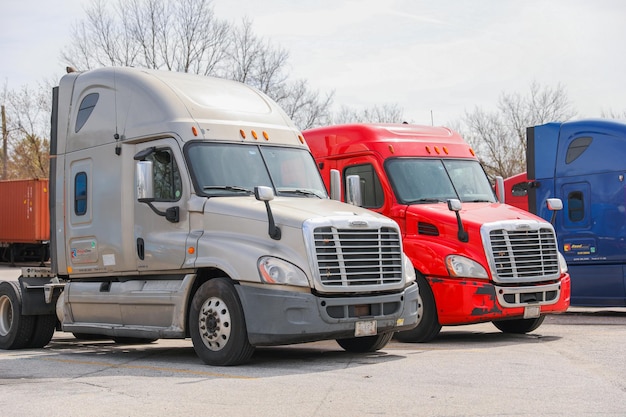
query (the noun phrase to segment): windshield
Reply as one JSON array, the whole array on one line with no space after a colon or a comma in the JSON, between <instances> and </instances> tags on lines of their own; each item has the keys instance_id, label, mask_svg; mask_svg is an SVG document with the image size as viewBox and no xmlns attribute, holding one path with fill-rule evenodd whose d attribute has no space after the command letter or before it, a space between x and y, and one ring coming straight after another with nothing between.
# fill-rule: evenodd
<instances>
[{"instance_id":1,"label":"windshield","mask_svg":"<svg viewBox=\"0 0 626 417\"><path fill-rule=\"evenodd\" d=\"M189 163L196 190L199 195L214 196L252 194L255 186L265 186L272 187L277 195L282 195L323 198L328 197L312 156L306 149L239 144L192 142L186 146L185 153Z\"/></svg>"},{"instance_id":2,"label":"windshield","mask_svg":"<svg viewBox=\"0 0 626 417\"><path fill-rule=\"evenodd\" d=\"M496 202L495 194L484 171L478 161L472 160L450 159L402 158L388 160L385 167L395 192L398 200L404 204L410 204L444 202L450 199L459 199L463 202Z\"/></svg>"}]
</instances>

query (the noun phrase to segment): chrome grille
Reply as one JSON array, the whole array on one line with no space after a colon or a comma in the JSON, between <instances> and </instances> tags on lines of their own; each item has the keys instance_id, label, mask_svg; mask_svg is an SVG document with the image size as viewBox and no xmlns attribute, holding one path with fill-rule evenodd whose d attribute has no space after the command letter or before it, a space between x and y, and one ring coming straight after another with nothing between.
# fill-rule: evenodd
<instances>
[{"instance_id":1,"label":"chrome grille","mask_svg":"<svg viewBox=\"0 0 626 417\"><path fill-rule=\"evenodd\" d=\"M495 280L506 281L516 280L537 281L542 279L558 277L560 272L559 268L558 251L555 234L551 228L540 227L536 229L523 230L494 229L489 232L489 237L491 249L492 265L495 269Z\"/></svg>"},{"instance_id":2,"label":"chrome grille","mask_svg":"<svg viewBox=\"0 0 626 417\"><path fill-rule=\"evenodd\" d=\"M319 276L323 286L338 287L365 286L387 284L395 284L402 281L402 257L400 236L396 229L384 227L364 230L354 229L339 229L331 226L314 228L314 242Z\"/></svg>"}]
</instances>

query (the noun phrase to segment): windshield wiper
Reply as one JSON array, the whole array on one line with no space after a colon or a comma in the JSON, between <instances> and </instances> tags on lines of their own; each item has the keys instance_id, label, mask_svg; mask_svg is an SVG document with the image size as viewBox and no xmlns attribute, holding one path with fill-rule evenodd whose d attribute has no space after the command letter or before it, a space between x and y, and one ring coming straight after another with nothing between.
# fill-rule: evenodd
<instances>
[{"instance_id":1,"label":"windshield wiper","mask_svg":"<svg viewBox=\"0 0 626 417\"><path fill-rule=\"evenodd\" d=\"M419 204L434 203L438 203L443 202L445 201L440 199L434 198L423 198L419 199L413 200L406 202L406 204Z\"/></svg>"},{"instance_id":2,"label":"windshield wiper","mask_svg":"<svg viewBox=\"0 0 626 417\"><path fill-rule=\"evenodd\" d=\"M314 192L309 190L303 189L279 189L278 191L279 193L296 194L304 195L309 196L316 196L314 197L322 198L321 196Z\"/></svg>"},{"instance_id":3,"label":"windshield wiper","mask_svg":"<svg viewBox=\"0 0 626 417\"><path fill-rule=\"evenodd\" d=\"M202 191L218 190L222 190L240 193L253 194L253 191L249 189L243 187L237 186L204 186Z\"/></svg>"}]
</instances>

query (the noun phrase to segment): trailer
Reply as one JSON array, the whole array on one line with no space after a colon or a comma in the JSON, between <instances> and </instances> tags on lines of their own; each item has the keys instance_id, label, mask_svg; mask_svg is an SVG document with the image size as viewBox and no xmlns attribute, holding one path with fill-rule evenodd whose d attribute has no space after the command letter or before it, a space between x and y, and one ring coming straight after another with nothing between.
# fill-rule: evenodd
<instances>
[{"instance_id":1,"label":"trailer","mask_svg":"<svg viewBox=\"0 0 626 417\"><path fill-rule=\"evenodd\" d=\"M48 179L21 179L0 181L0 262L7 262L14 266L16 262L37 262L41 264L48 260L50 255L49 251L50 229Z\"/></svg>"}]
</instances>

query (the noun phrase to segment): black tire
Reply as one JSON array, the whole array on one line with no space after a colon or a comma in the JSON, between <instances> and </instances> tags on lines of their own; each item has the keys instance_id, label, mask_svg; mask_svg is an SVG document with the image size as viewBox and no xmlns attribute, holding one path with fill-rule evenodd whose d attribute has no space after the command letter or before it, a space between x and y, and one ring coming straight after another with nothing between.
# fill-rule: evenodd
<instances>
[{"instance_id":1,"label":"black tire","mask_svg":"<svg viewBox=\"0 0 626 417\"><path fill-rule=\"evenodd\" d=\"M0 283L0 349L19 349L27 347L33 334L36 316L21 316L22 293L18 282L14 281L5 281Z\"/></svg>"},{"instance_id":2,"label":"black tire","mask_svg":"<svg viewBox=\"0 0 626 417\"><path fill-rule=\"evenodd\" d=\"M377 335L342 339L337 339L336 342L345 350L349 352L360 353L373 352L384 348L394 335L393 332L385 332Z\"/></svg>"},{"instance_id":3,"label":"black tire","mask_svg":"<svg viewBox=\"0 0 626 417\"><path fill-rule=\"evenodd\" d=\"M26 347L31 348L42 348L50 342L56 329L57 319L56 315L45 315L35 316L36 318L32 337Z\"/></svg>"},{"instance_id":4,"label":"black tire","mask_svg":"<svg viewBox=\"0 0 626 417\"><path fill-rule=\"evenodd\" d=\"M525 319L501 320L492 322L496 328L505 333L521 334L525 334L533 331L537 329L543 322L545 318L545 314L537 318Z\"/></svg>"},{"instance_id":5,"label":"black tire","mask_svg":"<svg viewBox=\"0 0 626 417\"><path fill-rule=\"evenodd\" d=\"M422 343L430 341L438 335L442 326L439 324L436 305L433 293L428 282L423 275L416 271L416 279L419 287L418 306L418 325L412 329L396 333L395 337L398 341L405 342Z\"/></svg>"},{"instance_id":6,"label":"black tire","mask_svg":"<svg viewBox=\"0 0 626 417\"><path fill-rule=\"evenodd\" d=\"M190 333L194 348L197 354L206 365L226 366L238 365L249 361L254 352L254 347L248 341L247 331L242 306L233 284L226 278L214 278L201 285L194 295L189 312L189 321Z\"/></svg>"}]
</instances>

